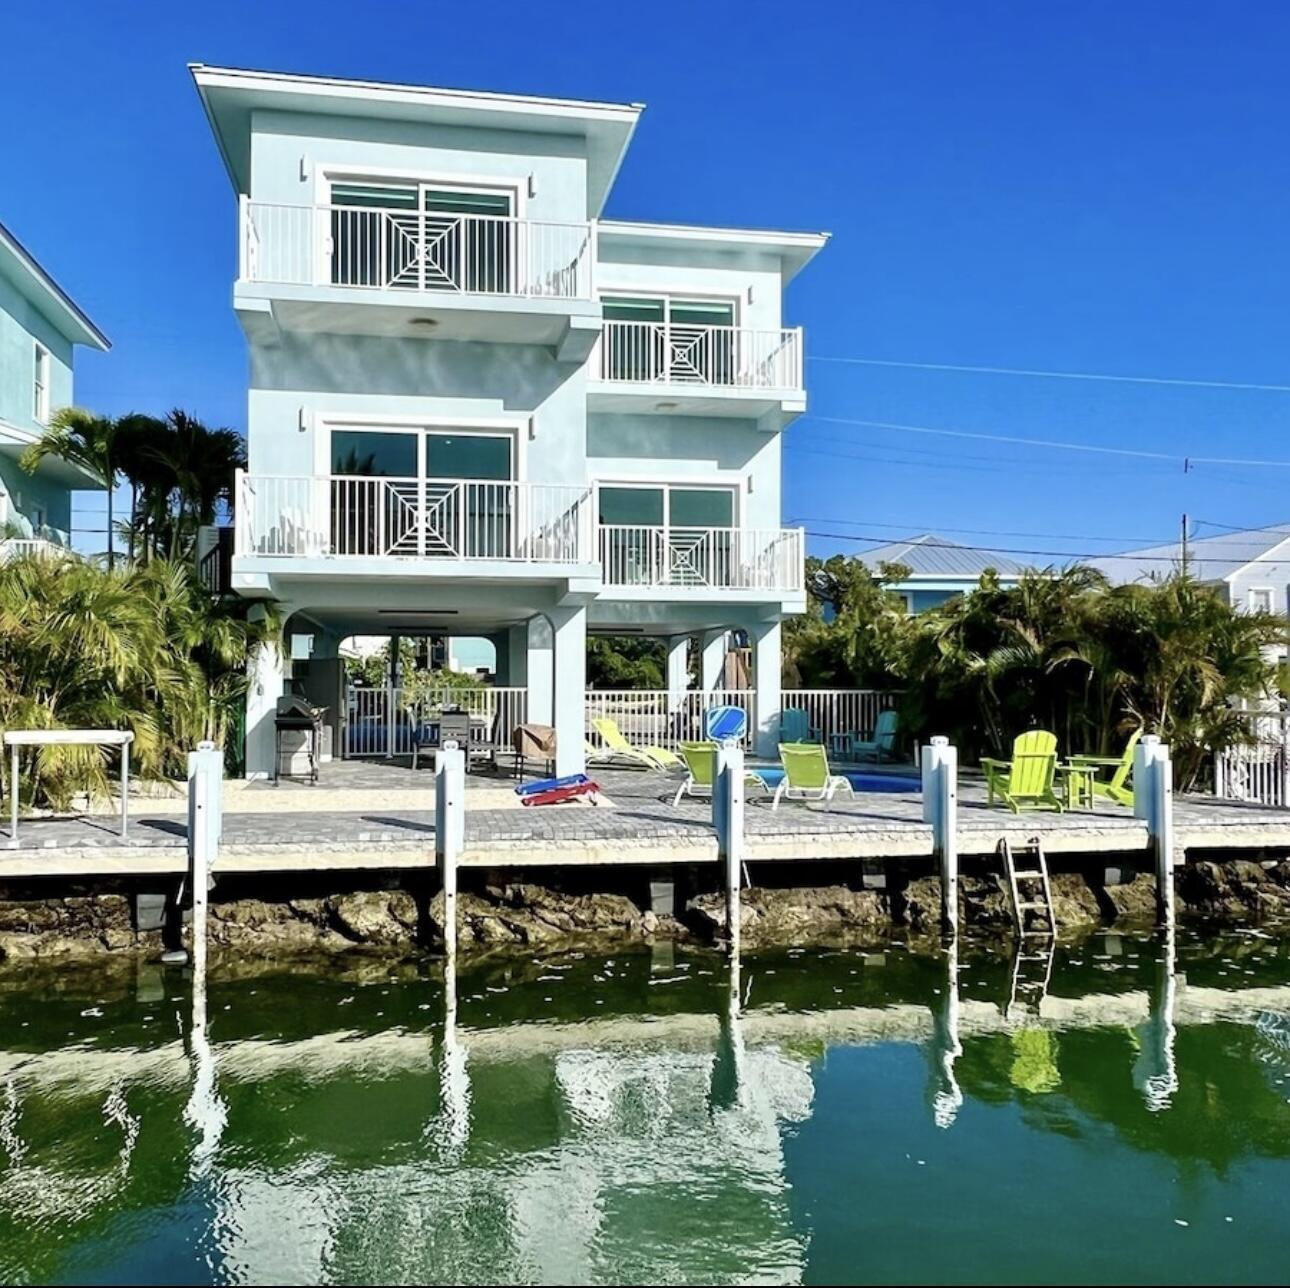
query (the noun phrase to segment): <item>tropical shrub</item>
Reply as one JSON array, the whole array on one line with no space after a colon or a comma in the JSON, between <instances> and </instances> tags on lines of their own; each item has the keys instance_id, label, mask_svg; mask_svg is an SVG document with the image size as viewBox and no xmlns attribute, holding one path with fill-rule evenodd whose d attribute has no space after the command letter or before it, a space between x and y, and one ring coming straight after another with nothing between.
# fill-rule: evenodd
<instances>
[{"instance_id":1,"label":"tropical shrub","mask_svg":"<svg viewBox=\"0 0 1290 1288\"><path fill-rule=\"evenodd\" d=\"M196 585L190 566L162 560L111 570L73 556L32 555L0 563L0 729L132 729L132 765L143 778L160 779L183 774L186 753L205 737L223 744L244 703L249 649L273 636L274 622L249 623L243 601L216 601ZM32 801L65 809L75 794L109 790L109 752L91 747L45 747L33 750L23 773L23 791Z\"/></svg>"}]
</instances>

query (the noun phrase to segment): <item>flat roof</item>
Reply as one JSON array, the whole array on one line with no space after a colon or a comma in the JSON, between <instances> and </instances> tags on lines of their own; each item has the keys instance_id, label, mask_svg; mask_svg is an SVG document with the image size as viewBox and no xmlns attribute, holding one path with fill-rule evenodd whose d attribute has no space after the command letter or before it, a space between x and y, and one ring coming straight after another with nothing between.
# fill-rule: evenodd
<instances>
[{"instance_id":1,"label":"flat roof","mask_svg":"<svg viewBox=\"0 0 1290 1288\"><path fill-rule=\"evenodd\" d=\"M214 66L192 62L189 67L234 187L244 193L249 186L250 113L257 108L386 120L403 120L448 125L480 125L482 116L492 129L581 137L587 142L588 178L588 216L598 215L615 178L644 105L600 102Z\"/></svg>"},{"instance_id":2,"label":"flat roof","mask_svg":"<svg viewBox=\"0 0 1290 1288\"><path fill-rule=\"evenodd\" d=\"M104 334L6 226L0 222L0 273L10 278L19 290L68 340L105 351L112 346Z\"/></svg>"},{"instance_id":3,"label":"flat roof","mask_svg":"<svg viewBox=\"0 0 1290 1288\"><path fill-rule=\"evenodd\" d=\"M600 220L599 235L602 244L607 241L624 245L646 245L664 243L671 247L713 251L741 255L768 253L780 257L786 282L798 273L831 238L830 232L814 232L735 228L618 220Z\"/></svg>"}]
</instances>

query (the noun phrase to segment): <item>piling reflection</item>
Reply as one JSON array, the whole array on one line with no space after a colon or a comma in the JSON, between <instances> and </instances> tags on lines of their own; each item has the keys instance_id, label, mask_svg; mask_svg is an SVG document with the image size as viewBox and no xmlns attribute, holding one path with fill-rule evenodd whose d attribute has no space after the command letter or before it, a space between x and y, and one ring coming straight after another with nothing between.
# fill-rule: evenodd
<instances>
[{"instance_id":1,"label":"piling reflection","mask_svg":"<svg viewBox=\"0 0 1290 1288\"><path fill-rule=\"evenodd\" d=\"M1279 941L1249 936L1218 942L1106 935L1039 955L1033 942L1020 957L957 943L938 955L905 948L713 954L665 944L652 952L598 958L571 952L465 966L359 960L263 973L224 963L193 974L153 971L126 985L71 973L0 972L0 1279L88 1278L84 1248L123 1250L118 1231L155 1222L160 1257L176 1277L229 1279L678 1278L802 1278L825 1235L794 1206L813 1174L843 1167L848 1184L873 1186L864 1168L927 1152L911 1135L925 1129L961 1150L999 1148L996 1111L1035 1141L1097 1140L1128 1175L1143 1156L1223 1175L1242 1160L1290 1158L1290 954ZM430 1231L413 1242L389 1232Z\"/></svg>"}]
</instances>

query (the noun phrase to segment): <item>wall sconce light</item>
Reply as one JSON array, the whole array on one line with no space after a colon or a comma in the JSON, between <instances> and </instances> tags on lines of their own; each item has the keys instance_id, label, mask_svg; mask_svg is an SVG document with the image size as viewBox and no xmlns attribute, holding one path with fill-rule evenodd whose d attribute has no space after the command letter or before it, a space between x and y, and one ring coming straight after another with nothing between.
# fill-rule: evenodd
<instances>
[{"instance_id":1,"label":"wall sconce light","mask_svg":"<svg viewBox=\"0 0 1290 1288\"><path fill-rule=\"evenodd\" d=\"M750 496L754 491L754 481L753 476L749 475L746 480L747 488L747 492Z\"/></svg>"},{"instance_id":2,"label":"wall sconce light","mask_svg":"<svg viewBox=\"0 0 1290 1288\"><path fill-rule=\"evenodd\" d=\"M300 160L300 179L303 183L309 179L309 165L306 155L301 155Z\"/></svg>"},{"instance_id":3,"label":"wall sconce light","mask_svg":"<svg viewBox=\"0 0 1290 1288\"><path fill-rule=\"evenodd\" d=\"M307 408L302 405L298 410L298 431L302 433L307 431L309 427L309 418Z\"/></svg>"},{"instance_id":4,"label":"wall sconce light","mask_svg":"<svg viewBox=\"0 0 1290 1288\"><path fill-rule=\"evenodd\" d=\"M530 416L527 422L527 436L529 441L536 440L536 417Z\"/></svg>"},{"instance_id":5,"label":"wall sconce light","mask_svg":"<svg viewBox=\"0 0 1290 1288\"><path fill-rule=\"evenodd\" d=\"M529 173L527 183L527 194L530 199L536 197L536 181L534 173Z\"/></svg>"}]
</instances>

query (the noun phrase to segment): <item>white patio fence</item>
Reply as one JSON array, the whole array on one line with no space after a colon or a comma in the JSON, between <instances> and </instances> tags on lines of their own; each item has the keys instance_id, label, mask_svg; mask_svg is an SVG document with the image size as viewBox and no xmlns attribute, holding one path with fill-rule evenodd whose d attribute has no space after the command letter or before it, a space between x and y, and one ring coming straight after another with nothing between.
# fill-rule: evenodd
<instances>
[{"instance_id":1,"label":"white patio fence","mask_svg":"<svg viewBox=\"0 0 1290 1288\"><path fill-rule=\"evenodd\" d=\"M1247 712L1244 716L1253 742L1226 749L1216 754L1214 767L1215 793L1220 798L1253 802L1275 807L1290 808L1290 712Z\"/></svg>"},{"instance_id":2,"label":"white patio fence","mask_svg":"<svg viewBox=\"0 0 1290 1288\"><path fill-rule=\"evenodd\" d=\"M512 729L528 719L528 690L520 687L457 689L447 687L424 694L414 703L401 687L349 687L343 745L345 757L387 757L411 754L415 727L450 706L457 706L471 714L471 746L509 746ZM587 690L585 696L585 727L590 741L600 743L592 722L599 717L612 719L630 742L640 746L660 746L675 750L683 742L704 738L703 713L713 705L736 705L747 713L749 726L744 745L751 750L754 737L754 690L688 691L673 693L663 690ZM816 690L783 690L782 708L804 710L813 736L827 741L833 733L851 733L870 738L878 713L892 705L896 694L873 690Z\"/></svg>"}]
</instances>

